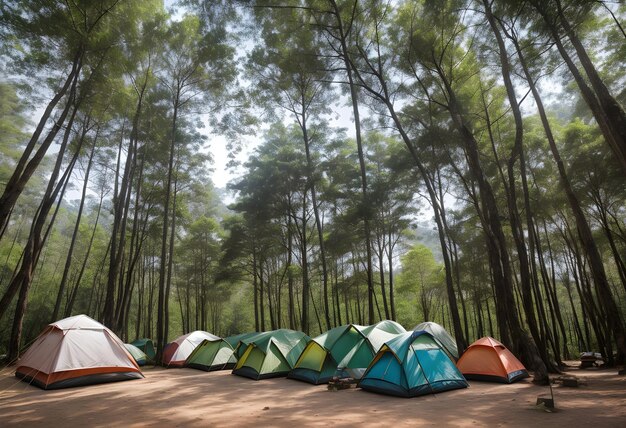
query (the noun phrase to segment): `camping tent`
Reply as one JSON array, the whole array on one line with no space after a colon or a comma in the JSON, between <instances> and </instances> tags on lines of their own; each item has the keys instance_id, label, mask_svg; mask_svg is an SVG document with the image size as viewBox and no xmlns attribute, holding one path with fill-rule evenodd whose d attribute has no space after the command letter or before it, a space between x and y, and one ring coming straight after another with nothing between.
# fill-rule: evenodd
<instances>
[{"instance_id":1,"label":"camping tent","mask_svg":"<svg viewBox=\"0 0 626 428\"><path fill-rule=\"evenodd\" d=\"M338 370L347 369L354 374L360 368L364 370L369 364L380 347L386 341L405 331L403 327L392 321L383 321L368 327L350 324L334 328L309 341L288 377L309 382L315 384L327 383L337 373L341 374Z\"/></svg>"},{"instance_id":2,"label":"camping tent","mask_svg":"<svg viewBox=\"0 0 626 428\"><path fill-rule=\"evenodd\" d=\"M272 377L285 376L293 367L310 338L302 332L286 329L280 329L272 331L260 333L239 341L238 349L246 346L232 373L257 380Z\"/></svg>"},{"instance_id":3,"label":"camping tent","mask_svg":"<svg viewBox=\"0 0 626 428\"><path fill-rule=\"evenodd\" d=\"M384 320L375 324L365 327L362 332L368 339L375 353L388 341L394 338L399 334L406 333L406 330L397 322L389 320Z\"/></svg>"},{"instance_id":4,"label":"camping tent","mask_svg":"<svg viewBox=\"0 0 626 428\"><path fill-rule=\"evenodd\" d=\"M135 361L139 366L143 366L147 363L148 359L147 355L140 349L137 347L131 344L124 344L124 345L126 349L131 355Z\"/></svg>"},{"instance_id":5,"label":"camping tent","mask_svg":"<svg viewBox=\"0 0 626 428\"><path fill-rule=\"evenodd\" d=\"M458 361L456 365L467 379L491 381L507 383L511 383L529 376L528 372L520 361L500 342L490 337L484 337L471 344Z\"/></svg>"},{"instance_id":6,"label":"camping tent","mask_svg":"<svg viewBox=\"0 0 626 428\"><path fill-rule=\"evenodd\" d=\"M123 342L110 330L98 322L84 315L76 315L48 325L19 360L15 375L28 383L32 383L44 389L53 389L124 380L143 378L139 368L124 346Z\"/></svg>"},{"instance_id":7,"label":"camping tent","mask_svg":"<svg viewBox=\"0 0 626 428\"><path fill-rule=\"evenodd\" d=\"M350 324L334 328L309 341L293 368L289 373L288 377L309 382L315 384L327 383L340 367L351 368L366 367L373 357L374 353L369 342L362 332L363 326Z\"/></svg>"},{"instance_id":8,"label":"camping tent","mask_svg":"<svg viewBox=\"0 0 626 428\"><path fill-rule=\"evenodd\" d=\"M195 331L179 337L165 346L162 359L163 365L169 368L174 367L183 367L187 358L202 341L205 340L215 341L220 339L220 338L210 333L203 331Z\"/></svg>"},{"instance_id":9,"label":"camping tent","mask_svg":"<svg viewBox=\"0 0 626 428\"><path fill-rule=\"evenodd\" d=\"M255 332L249 332L241 334L226 337L224 340L229 343L232 348L236 349L240 341L251 337L257 334L259 334Z\"/></svg>"},{"instance_id":10,"label":"camping tent","mask_svg":"<svg viewBox=\"0 0 626 428\"><path fill-rule=\"evenodd\" d=\"M145 353L149 360L154 360L156 355L154 345L152 340L148 338L140 338L130 343Z\"/></svg>"},{"instance_id":11,"label":"camping tent","mask_svg":"<svg viewBox=\"0 0 626 428\"><path fill-rule=\"evenodd\" d=\"M246 333L217 340L203 340L188 357L185 363L186 367L194 368L202 370L209 371L228 369L233 369L237 361L237 358L234 349L241 340L256 333Z\"/></svg>"},{"instance_id":12,"label":"camping tent","mask_svg":"<svg viewBox=\"0 0 626 428\"><path fill-rule=\"evenodd\" d=\"M208 371L227 369L232 369L236 363L236 359L234 355L234 351L230 344L225 339L209 340L204 339L193 351L186 360L185 365L187 367Z\"/></svg>"},{"instance_id":13,"label":"camping tent","mask_svg":"<svg viewBox=\"0 0 626 428\"><path fill-rule=\"evenodd\" d=\"M246 350L248 345L252 343L256 337L265 333L252 332L254 333L246 334L239 338L237 340L233 346L236 359L240 360ZM231 339L229 343L234 342L235 339Z\"/></svg>"},{"instance_id":14,"label":"camping tent","mask_svg":"<svg viewBox=\"0 0 626 428\"><path fill-rule=\"evenodd\" d=\"M434 322L423 322L414 327L412 331L425 331L431 334L435 339L439 341L443 348L448 354L451 357L457 360L459 356L457 347L455 339L447 332L444 327Z\"/></svg>"},{"instance_id":15,"label":"camping tent","mask_svg":"<svg viewBox=\"0 0 626 428\"><path fill-rule=\"evenodd\" d=\"M429 333L422 331L414 331L399 335L385 344L376 355L374 359L359 382L359 386L365 390L403 397L410 397L468 387L467 382L436 340Z\"/></svg>"}]
</instances>

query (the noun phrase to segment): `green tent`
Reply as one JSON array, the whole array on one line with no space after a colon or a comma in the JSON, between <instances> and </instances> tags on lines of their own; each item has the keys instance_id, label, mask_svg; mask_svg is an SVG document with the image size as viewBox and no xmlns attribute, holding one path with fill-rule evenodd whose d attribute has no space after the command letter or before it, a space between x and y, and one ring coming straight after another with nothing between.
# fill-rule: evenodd
<instances>
[{"instance_id":1,"label":"green tent","mask_svg":"<svg viewBox=\"0 0 626 428\"><path fill-rule=\"evenodd\" d=\"M344 377L348 376L344 369L348 371L352 377L360 377L360 372L364 371L374 357L379 348L388 340L405 331L403 327L392 321L383 321L367 327L351 324L334 328L309 341L288 377L309 382L315 384L327 383L335 374Z\"/></svg>"},{"instance_id":2,"label":"green tent","mask_svg":"<svg viewBox=\"0 0 626 428\"><path fill-rule=\"evenodd\" d=\"M434 322L423 322L414 327L412 331L425 331L431 334L442 346L442 347L447 354L456 361L459 357L458 351L455 339L447 332L444 327Z\"/></svg>"},{"instance_id":3,"label":"green tent","mask_svg":"<svg viewBox=\"0 0 626 428\"><path fill-rule=\"evenodd\" d=\"M232 374L248 377L256 380L287 375L294 365L310 339L307 335L301 332L287 329L281 329L267 332L259 333L239 341L237 352L244 348Z\"/></svg>"},{"instance_id":4,"label":"green tent","mask_svg":"<svg viewBox=\"0 0 626 428\"><path fill-rule=\"evenodd\" d=\"M233 349L228 342L220 338L215 340L203 340L194 350L189 356L185 362L184 366L186 367L209 371L228 369L232 369L236 362L233 352Z\"/></svg>"},{"instance_id":5,"label":"green tent","mask_svg":"<svg viewBox=\"0 0 626 428\"><path fill-rule=\"evenodd\" d=\"M135 346L131 344L124 344L124 345L126 349L131 355L135 361L139 366L143 366L144 365L148 362L148 358L147 356L142 350Z\"/></svg>"},{"instance_id":6,"label":"green tent","mask_svg":"<svg viewBox=\"0 0 626 428\"><path fill-rule=\"evenodd\" d=\"M389 320L384 320L375 324L368 326L363 329L363 333L368 339L375 353L388 341L394 338L399 334L406 333L406 330L397 322Z\"/></svg>"},{"instance_id":7,"label":"green tent","mask_svg":"<svg viewBox=\"0 0 626 428\"><path fill-rule=\"evenodd\" d=\"M248 345L252 343L257 336L265 334L266 333L262 333L255 332L249 333L241 335L242 336L238 338L233 347L235 351L235 358L239 361L245 352Z\"/></svg>"},{"instance_id":8,"label":"green tent","mask_svg":"<svg viewBox=\"0 0 626 428\"><path fill-rule=\"evenodd\" d=\"M150 338L141 338L131 342L132 345L138 348L147 355L150 360L154 360L156 354L153 342Z\"/></svg>"},{"instance_id":9,"label":"green tent","mask_svg":"<svg viewBox=\"0 0 626 428\"><path fill-rule=\"evenodd\" d=\"M228 369L233 369L237 361L237 358L234 350L241 339L243 339L257 333L247 333L243 334L212 340L203 340L194 350L186 360L185 365L187 367L208 371Z\"/></svg>"},{"instance_id":10,"label":"green tent","mask_svg":"<svg viewBox=\"0 0 626 428\"><path fill-rule=\"evenodd\" d=\"M247 332L249 333L245 333L226 337L226 338L223 339L228 342L233 349L237 349L239 342L246 339L258 334L257 332Z\"/></svg>"},{"instance_id":11,"label":"green tent","mask_svg":"<svg viewBox=\"0 0 626 428\"><path fill-rule=\"evenodd\" d=\"M383 345L359 382L359 386L365 390L397 396L410 397L468 387L467 382L455 365L432 335L424 331L413 331L399 335Z\"/></svg>"}]
</instances>

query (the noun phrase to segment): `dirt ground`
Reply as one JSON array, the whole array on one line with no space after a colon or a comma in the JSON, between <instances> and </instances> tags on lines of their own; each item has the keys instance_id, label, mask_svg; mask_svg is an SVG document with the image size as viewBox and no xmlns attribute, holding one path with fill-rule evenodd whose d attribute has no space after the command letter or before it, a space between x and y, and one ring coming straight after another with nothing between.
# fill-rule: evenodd
<instances>
[{"instance_id":1,"label":"dirt ground","mask_svg":"<svg viewBox=\"0 0 626 428\"><path fill-rule=\"evenodd\" d=\"M550 413L535 406L537 396L549 394L548 387L535 386L527 379L512 385L477 382L470 382L470 388L408 399L384 396L357 389L328 391L326 385L316 386L284 378L255 381L233 375L228 371L208 373L191 369L167 369L149 367L144 369L145 379L50 391L45 391L18 380L8 368L0 372L0 426L46 426L50 427L103 426L150 426L155 425L188 426L385 426L457 426L612 427L626 427L626 376L618 376L615 370L587 370L569 369L567 373L577 375L584 383L579 388L553 387L556 410Z\"/></svg>"}]
</instances>

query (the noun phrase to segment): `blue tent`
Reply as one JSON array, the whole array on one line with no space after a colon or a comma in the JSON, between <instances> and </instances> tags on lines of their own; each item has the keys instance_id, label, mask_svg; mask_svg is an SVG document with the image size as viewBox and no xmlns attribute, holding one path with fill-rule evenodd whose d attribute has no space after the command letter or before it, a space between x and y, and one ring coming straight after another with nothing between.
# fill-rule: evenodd
<instances>
[{"instance_id":1,"label":"blue tent","mask_svg":"<svg viewBox=\"0 0 626 428\"><path fill-rule=\"evenodd\" d=\"M360 387L366 390L395 396L410 397L467 387L468 383L438 342L428 333L424 331L414 331L402 334L384 344L367 369L359 383Z\"/></svg>"}]
</instances>

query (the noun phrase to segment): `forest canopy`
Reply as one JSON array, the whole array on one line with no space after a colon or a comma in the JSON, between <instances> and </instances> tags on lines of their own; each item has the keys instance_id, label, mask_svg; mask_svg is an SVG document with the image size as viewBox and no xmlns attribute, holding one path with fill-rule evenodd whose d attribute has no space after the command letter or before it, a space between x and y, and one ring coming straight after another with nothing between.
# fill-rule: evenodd
<instances>
[{"instance_id":1,"label":"forest canopy","mask_svg":"<svg viewBox=\"0 0 626 428\"><path fill-rule=\"evenodd\" d=\"M7 0L0 5L0 355L13 362L48 322L82 312L104 323L127 342L140 337L154 338L159 353L168 340L195 329L222 335L289 327L313 335L345 323L370 324L383 319L397 320L409 328L423 321L437 321L452 333L460 350L484 334L497 337L541 377L581 351L599 351L612 363L626 356L626 31L626 4L606 0L261 0L251 1L189 0L176 2L116 0ZM225 189L212 184L216 173L231 177ZM217 153L228 154L228 166L214 163Z\"/></svg>"}]
</instances>

